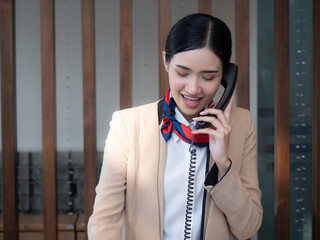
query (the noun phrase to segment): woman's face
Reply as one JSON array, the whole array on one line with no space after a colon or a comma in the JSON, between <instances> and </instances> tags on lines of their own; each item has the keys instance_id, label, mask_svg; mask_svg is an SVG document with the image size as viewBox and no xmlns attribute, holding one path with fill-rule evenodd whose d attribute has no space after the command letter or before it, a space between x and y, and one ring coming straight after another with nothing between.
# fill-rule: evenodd
<instances>
[{"instance_id":1,"label":"woman's face","mask_svg":"<svg viewBox=\"0 0 320 240\"><path fill-rule=\"evenodd\" d=\"M191 122L193 117L199 116L199 114L210 102L212 100L218 89L222 78L222 62L209 48L205 47L200 49L192 50L178 53L174 55L169 63L165 61L165 53L163 53L163 58L166 70L168 71L169 79L169 85L171 89L171 94L174 99L179 110L188 121Z\"/></svg>"}]
</instances>

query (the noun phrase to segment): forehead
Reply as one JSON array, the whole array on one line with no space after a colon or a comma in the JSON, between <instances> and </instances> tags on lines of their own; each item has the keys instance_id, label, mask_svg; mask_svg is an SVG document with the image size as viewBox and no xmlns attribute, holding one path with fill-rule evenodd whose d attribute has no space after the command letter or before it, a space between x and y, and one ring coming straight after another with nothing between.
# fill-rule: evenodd
<instances>
[{"instance_id":1,"label":"forehead","mask_svg":"<svg viewBox=\"0 0 320 240\"><path fill-rule=\"evenodd\" d=\"M208 48L200 48L202 49L198 49L181 52L177 54L174 55L171 61L172 65L181 65L191 69L202 69L200 70L209 69L219 69L222 67L222 63L220 59Z\"/></svg>"}]
</instances>

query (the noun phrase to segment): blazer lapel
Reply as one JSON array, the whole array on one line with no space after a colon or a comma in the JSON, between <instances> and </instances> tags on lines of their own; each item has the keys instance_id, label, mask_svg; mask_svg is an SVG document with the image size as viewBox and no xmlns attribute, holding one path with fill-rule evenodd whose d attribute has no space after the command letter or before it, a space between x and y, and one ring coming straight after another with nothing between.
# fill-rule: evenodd
<instances>
[{"instance_id":1,"label":"blazer lapel","mask_svg":"<svg viewBox=\"0 0 320 240\"><path fill-rule=\"evenodd\" d=\"M160 220L159 218L160 226L160 239L162 240L163 238L163 190L165 166L166 159L167 147L166 142L161 133L162 118L163 112L163 103L163 99L159 101L158 106L159 129L158 134L159 132L159 152L158 173L158 204L159 214Z\"/></svg>"}]
</instances>

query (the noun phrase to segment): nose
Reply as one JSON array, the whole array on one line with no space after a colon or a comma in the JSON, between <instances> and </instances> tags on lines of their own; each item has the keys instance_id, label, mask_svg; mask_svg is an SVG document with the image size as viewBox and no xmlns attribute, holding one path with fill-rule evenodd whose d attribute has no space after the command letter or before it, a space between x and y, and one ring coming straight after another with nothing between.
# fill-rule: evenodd
<instances>
[{"instance_id":1,"label":"nose","mask_svg":"<svg viewBox=\"0 0 320 240\"><path fill-rule=\"evenodd\" d=\"M192 77L194 78L190 78L186 84L185 89L188 93L192 95L196 95L200 93L201 92L201 88L199 84L199 81L197 77Z\"/></svg>"}]
</instances>

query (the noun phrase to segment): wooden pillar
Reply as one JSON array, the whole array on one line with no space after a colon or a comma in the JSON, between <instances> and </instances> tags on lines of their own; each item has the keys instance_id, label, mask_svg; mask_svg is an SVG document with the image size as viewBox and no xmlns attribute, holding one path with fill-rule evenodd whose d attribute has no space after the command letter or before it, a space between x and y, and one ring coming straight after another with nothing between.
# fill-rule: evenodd
<instances>
[{"instance_id":1,"label":"wooden pillar","mask_svg":"<svg viewBox=\"0 0 320 240\"><path fill-rule=\"evenodd\" d=\"M236 62L238 66L237 87L236 89L237 93L237 106L248 109L250 109L250 0L235 0L236 8L236 54Z\"/></svg>"},{"instance_id":2,"label":"wooden pillar","mask_svg":"<svg viewBox=\"0 0 320 240\"><path fill-rule=\"evenodd\" d=\"M2 144L2 196L3 200L4 240L14 240L18 239L18 227L17 204L17 158L16 115L16 107L15 68L15 0L0 0L0 42L1 82L1 100Z\"/></svg>"},{"instance_id":3,"label":"wooden pillar","mask_svg":"<svg viewBox=\"0 0 320 240\"><path fill-rule=\"evenodd\" d=\"M132 106L132 0L120 0L120 109L128 108Z\"/></svg>"},{"instance_id":4,"label":"wooden pillar","mask_svg":"<svg viewBox=\"0 0 320 240\"><path fill-rule=\"evenodd\" d=\"M58 235L57 230L57 208L56 163L56 100L55 93L56 95L55 86L55 35L54 12L54 0L40 0L41 18L41 68L42 90L42 139L43 177L43 193L44 215L44 239L57 239Z\"/></svg>"},{"instance_id":5,"label":"wooden pillar","mask_svg":"<svg viewBox=\"0 0 320 240\"><path fill-rule=\"evenodd\" d=\"M250 66L249 68L250 60L250 15L250 0L237 0L236 3L236 62L238 65L237 93L237 106L248 109L250 108Z\"/></svg>"},{"instance_id":6,"label":"wooden pillar","mask_svg":"<svg viewBox=\"0 0 320 240\"><path fill-rule=\"evenodd\" d=\"M276 219L277 239L286 240L290 239L290 166L290 120L289 91L290 87L289 58L289 0L274 0L274 98L275 114L274 119L275 123L274 132L274 147L275 145L274 154L275 160L274 164L275 172L275 197Z\"/></svg>"},{"instance_id":7,"label":"wooden pillar","mask_svg":"<svg viewBox=\"0 0 320 240\"><path fill-rule=\"evenodd\" d=\"M319 95L320 91L320 35L320 20L319 16L320 12L320 2L317 0L313 0L313 123L312 127L313 143L312 149L313 159L312 165L313 187L313 205L312 209L313 215L312 219L313 239L320 239L320 219L319 221L320 213L320 109L320 99Z\"/></svg>"},{"instance_id":8,"label":"wooden pillar","mask_svg":"<svg viewBox=\"0 0 320 240\"><path fill-rule=\"evenodd\" d=\"M57 215L56 208L57 210L56 171L56 109L55 86L55 35L54 12L54 0L40 0L41 12L41 67L42 89L42 134L43 168L43 191L44 213L44 239L50 239L54 240L57 239Z\"/></svg>"},{"instance_id":9,"label":"wooden pillar","mask_svg":"<svg viewBox=\"0 0 320 240\"><path fill-rule=\"evenodd\" d=\"M169 33L171 26L171 15L170 13L171 9L170 4L170 0L158 0L158 43L159 48L158 52L159 58L159 98L163 98L165 95L169 87L169 85L167 73L164 67L163 61L162 54L165 48L166 39Z\"/></svg>"},{"instance_id":10,"label":"wooden pillar","mask_svg":"<svg viewBox=\"0 0 320 240\"><path fill-rule=\"evenodd\" d=\"M211 12L211 0L198 0L198 12L200 13L211 14L212 10Z\"/></svg>"},{"instance_id":11,"label":"wooden pillar","mask_svg":"<svg viewBox=\"0 0 320 240\"><path fill-rule=\"evenodd\" d=\"M82 0L82 53L83 75L83 113L84 135L84 207L85 223L87 227L89 217L92 213L95 195L95 187L97 183L97 160L96 154L97 150L96 141L96 92L95 69L95 35L94 12L94 0ZM85 233L87 228L85 226Z\"/></svg>"}]
</instances>

